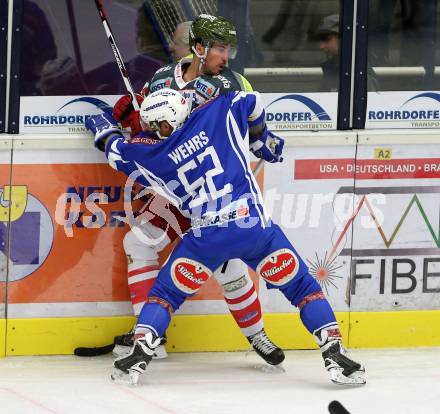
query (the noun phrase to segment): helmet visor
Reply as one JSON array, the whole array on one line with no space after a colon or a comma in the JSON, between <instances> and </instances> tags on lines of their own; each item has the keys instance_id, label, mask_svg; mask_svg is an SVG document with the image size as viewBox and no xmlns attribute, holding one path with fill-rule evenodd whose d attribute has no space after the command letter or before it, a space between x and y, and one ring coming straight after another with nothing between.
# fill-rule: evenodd
<instances>
[{"instance_id":1,"label":"helmet visor","mask_svg":"<svg viewBox=\"0 0 440 414\"><path fill-rule=\"evenodd\" d=\"M227 56L229 60L230 59L234 59L236 57L237 53L237 47L229 44L215 43L213 43L210 48L211 53L221 56Z\"/></svg>"}]
</instances>

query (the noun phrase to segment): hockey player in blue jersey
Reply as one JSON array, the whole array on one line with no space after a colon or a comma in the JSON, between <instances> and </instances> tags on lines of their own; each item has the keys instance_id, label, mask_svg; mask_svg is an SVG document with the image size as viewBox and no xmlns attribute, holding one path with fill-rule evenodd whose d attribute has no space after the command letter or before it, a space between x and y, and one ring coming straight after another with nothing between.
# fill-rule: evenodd
<instances>
[{"instance_id":1,"label":"hockey player in blue jersey","mask_svg":"<svg viewBox=\"0 0 440 414\"><path fill-rule=\"evenodd\" d=\"M195 294L212 273L227 260L238 258L244 261L264 279L268 288L278 288L292 305L299 308L301 320L320 346L325 364L332 381L338 384L358 385L365 383L365 371L362 365L348 358L342 344L341 334L333 312L319 285L309 272L306 265L278 226L272 222L265 209L259 189L249 165L249 148L258 156L274 163L280 160L280 147L276 138L266 129L264 108L258 93L232 92L218 97L199 107L188 116L188 106L182 96L172 90L163 89L148 96L141 105L141 119L162 139L153 145L140 145L127 142L114 124L104 116L93 116L85 125L94 132L97 145L105 144L106 155L111 166L138 180L144 186L152 187L166 197L191 219L192 227L182 238L161 271L140 314L135 333L135 344L129 354L115 360L116 376L128 374L133 382L137 383L140 374L144 373L170 322L171 316L187 298Z\"/></svg>"}]
</instances>

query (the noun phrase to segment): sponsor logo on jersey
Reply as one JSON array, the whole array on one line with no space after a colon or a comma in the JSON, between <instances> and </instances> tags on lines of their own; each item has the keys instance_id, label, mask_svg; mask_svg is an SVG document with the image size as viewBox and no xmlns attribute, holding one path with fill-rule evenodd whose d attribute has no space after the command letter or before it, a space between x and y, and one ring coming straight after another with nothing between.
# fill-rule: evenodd
<instances>
[{"instance_id":1,"label":"sponsor logo on jersey","mask_svg":"<svg viewBox=\"0 0 440 414\"><path fill-rule=\"evenodd\" d=\"M25 278L37 270L45 261L51 251L54 235L53 224L49 213L45 206L35 197L29 193L26 186L6 186L0 189L0 281L4 281L4 275L6 275L6 265L9 264L8 271L8 281L15 281ZM9 238L9 255L7 249L8 245L8 234Z\"/></svg>"},{"instance_id":2,"label":"sponsor logo on jersey","mask_svg":"<svg viewBox=\"0 0 440 414\"><path fill-rule=\"evenodd\" d=\"M331 117L325 109L313 99L307 96L298 94L289 94L277 98L271 102L266 107L266 120L272 129L283 130L308 129L316 130L319 129L331 129L334 127Z\"/></svg>"},{"instance_id":3,"label":"sponsor logo on jersey","mask_svg":"<svg viewBox=\"0 0 440 414\"><path fill-rule=\"evenodd\" d=\"M195 293L209 278L212 272L204 265L194 260L187 258L178 258L173 263L171 267L171 276L174 283L182 292L189 294Z\"/></svg>"},{"instance_id":4,"label":"sponsor logo on jersey","mask_svg":"<svg viewBox=\"0 0 440 414\"><path fill-rule=\"evenodd\" d=\"M152 82L149 89L151 93L164 88L168 88L171 86L173 79L172 77L166 77L168 78L161 79L155 80L157 81Z\"/></svg>"},{"instance_id":5,"label":"sponsor logo on jersey","mask_svg":"<svg viewBox=\"0 0 440 414\"><path fill-rule=\"evenodd\" d=\"M140 137L139 136L131 138L130 143L135 144L141 144L152 145L161 142L161 140L157 138L151 137Z\"/></svg>"},{"instance_id":6,"label":"sponsor logo on jersey","mask_svg":"<svg viewBox=\"0 0 440 414\"><path fill-rule=\"evenodd\" d=\"M377 108L380 104L371 104L372 109L369 108L367 114L367 122L374 127L378 127L385 125L400 127L427 128L440 127L440 93L428 92L418 93L406 99L406 94L398 94L393 92L391 100L385 100L385 103L390 102L393 104L402 100L402 97L405 97L405 101L399 106L389 105L388 108ZM372 97L374 100L375 96L373 93Z\"/></svg>"},{"instance_id":7,"label":"sponsor logo on jersey","mask_svg":"<svg viewBox=\"0 0 440 414\"><path fill-rule=\"evenodd\" d=\"M217 88L211 83L203 79L198 79L194 86L197 93L202 96L206 99L209 99L216 94L217 90Z\"/></svg>"},{"instance_id":8,"label":"sponsor logo on jersey","mask_svg":"<svg viewBox=\"0 0 440 414\"><path fill-rule=\"evenodd\" d=\"M221 75L217 75L213 77L216 78L218 78L223 84L224 88L229 89L231 86L231 82L225 77Z\"/></svg>"},{"instance_id":9,"label":"sponsor logo on jersey","mask_svg":"<svg viewBox=\"0 0 440 414\"><path fill-rule=\"evenodd\" d=\"M289 249L284 248L276 251L261 261L257 267L257 273L261 275L268 282L276 286L280 286L285 284L295 277L298 271L299 267L298 257Z\"/></svg>"},{"instance_id":10,"label":"sponsor logo on jersey","mask_svg":"<svg viewBox=\"0 0 440 414\"><path fill-rule=\"evenodd\" d=\"M249 209L247 201L244 199L242 200L238 200L234 202L223 208L217 212L210 212L201 217L194 217L191 219L192 229L196 228L212 226L219 226L228 222L237 220L245 218L249 216Z\"/></svg>"},{"instance_id":11,"label":"sponsor logo on jersey","mask_svg":"<svg viewBox=\"0 0 440 414\"><path fill-rule=\"evenodd\" d=\"M72 114L66 113L58 114L62 111L65 112L67 108L76 103L86 103L92 105L101 111L112 115L112 107L107 103L99 99L92 97L81 97L71 100L62 106L55 112L57 113L43 115L31 114L25 114L22 116L23 120L23 127L36 126L56 126L60 125L73 126L80 126L82 131L84 128L84 122L91 116L88 114L77 114L79 113ZM71 132L79 132L77 131L68 131Z\"/></svg>"}]
</instances>

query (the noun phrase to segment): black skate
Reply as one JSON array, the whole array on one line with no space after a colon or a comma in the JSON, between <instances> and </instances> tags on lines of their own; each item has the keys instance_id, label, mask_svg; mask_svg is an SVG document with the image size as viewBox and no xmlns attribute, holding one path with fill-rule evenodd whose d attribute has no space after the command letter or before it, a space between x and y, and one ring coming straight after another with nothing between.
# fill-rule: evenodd
<instances>
[{"instance_id":1,"label":"black skate","mask_svg":"<svg viewBox=\"0 0 440 414\"><path fill-rule=\"evenodd\" d=\"M283 350L276 346L269 338L263 328L262 330L255 334L247 338L255 352L269 364L272 365L278 365L282 363L285 358Z\"/></svg>"},{"instance_id":2,"label":"black skate","mask_svg":"<svg viewBox=\"0 0 440 414\"><path fill-rule=\"evenodd\" d=\"M332 326L321 330L315 334L315 338L320 346L326 369L329 371L332 382L339 385L363 385L366 383L365 368L360 364L348 358L347 351L343 348L341 339L339 329Z\"/></svg>"},{"instance_id":3,"label":"black skate","mask_svg":"<svg viewBox=\"0 0 440 414\"><path fill-rule=\"evenodd\" d=\"M111 377L113 381L125 383L131 385L137 385L140 375L146 371L147 366L153 357L156 348L160 345L161 339L155 335L152 331L148 331L144 336L138 339L135 339L134 344L129 353L116 359L113 364L115 369Z\"/></svg>"},{"instance_id":4,"label":"black skate","mask_svg":"<svg viewBox=\"0 0 440 414\"><path fill-rule=\"evenodd\" d=\"M131 350L134 344L134 329L128 333L122 335L116 336L115 335L114 342L115 345L112 352L114 356L118 358L122 356L127 355ZM159 346L155 350L153 357L153 359L162 359L167 358L167 352L165 348L166 338L161 338L161 342Z\"/></svg>"}]
</instances>

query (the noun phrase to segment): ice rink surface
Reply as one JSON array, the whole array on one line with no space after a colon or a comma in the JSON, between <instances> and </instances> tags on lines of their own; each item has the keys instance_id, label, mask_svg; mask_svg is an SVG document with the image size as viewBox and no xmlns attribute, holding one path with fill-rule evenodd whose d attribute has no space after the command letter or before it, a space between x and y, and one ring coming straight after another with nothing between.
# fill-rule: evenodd
<instances>
[{"instance_id":1,"label":"ice rink surface","mask_svg":"<svg viewBox=\"0 0 440 414\"><path fill-rule=\"evenodd\" d=\"M105 414L155 413L162 414L229 414L328 413L327 404L332 400L338 400L353 414L440 413L440 348L416 348L418 349L351 350L350 354L354 359L364 363L367 371L367 385L357 388L343 387L332 384L324 367L319 351L287 351L284 366L285 372L274 372L265 366L255 353L246 354L242 352L216 353L170 354L167 360L153 361L136 388L115 384L110 380L112 359L110 355L90 358L69 356L25 357L8 357L0 360L0 414L7 414Z\"/></svg>"}]
</instances>

